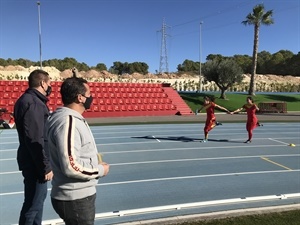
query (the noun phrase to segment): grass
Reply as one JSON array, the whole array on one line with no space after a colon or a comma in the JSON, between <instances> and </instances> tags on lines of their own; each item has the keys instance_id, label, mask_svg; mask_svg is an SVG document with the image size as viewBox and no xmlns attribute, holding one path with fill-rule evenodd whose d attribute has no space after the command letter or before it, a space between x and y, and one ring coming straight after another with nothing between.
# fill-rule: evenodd
<instances>
[{"instance_id":1,"label":"grass","mask_svg":"<svg viewBox=\"0 0 300 225\"><path fill-rule=\"evenodd\" d=\"M242 107L246 102L247 94L239 93L230 93L226 94L226 99L219 99L220 93L180 93L180 95L194 112L202 106L203 102L203 97L207 95L212 95L216 97L215 102L219 105L224 107L231 111L235 110ZM277 93L279 94L258 94L255 96L253 98L256 104L258 104L261 102L287 102L287 111L300 111L300 94L283 94Z\"/></svg>"},{"instance_id":2,"label":"grass","mask_svg":"<svg viewBox=\"0 0 300 225\"><path fill-rule=\"evenodd\" d=\"M177 223L177 225L299 225L300 223L300 210L290 210L292 211L287 211L272 213L260 214L243 216L235 217L220 219L212 219L206 220L192 221L180 223Z\"/></svg>"}]
</instances>

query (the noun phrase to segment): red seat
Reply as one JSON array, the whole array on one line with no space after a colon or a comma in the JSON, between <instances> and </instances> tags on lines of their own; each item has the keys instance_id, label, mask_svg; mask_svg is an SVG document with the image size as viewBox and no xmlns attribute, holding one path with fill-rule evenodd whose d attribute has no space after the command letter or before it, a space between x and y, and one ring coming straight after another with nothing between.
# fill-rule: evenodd
<instances>
[{"instance_id":1,"label":"red seat","mask_svg":"<svg viewBox=\"0 0 300 225\"><path fill-rule=\"evenodd\" d=\"M15 84L13 85L17 86L21 86L22 84L22 82L20 81L15 81Z\"/></svg>"},{"instance_id":2,"label":"red seat","mask_svg":"<svg viewBox=\"0 0 300 225\"><path fill-rule=\"evenodd\" d=\"M142 99L138 98L137 100L136 98L136 104L143 104L143 103Z\"/></svg>"},{"instance_id":3,"label":"red seat","mask_svg":"<svg viewBox=\"0 0 300 225\"><path fill-rule=\"evenodd\" d=\"M145 111L147 110L145 105L140 105L140 110Z\"/></svg>"},{"instance_id":4,"label":"red seat","mask_svg":"<svg viewBox=\"0 0 300 225\"><path fill-rule=\"evenodd\" d=\"M99 92L98 94L97 92L97 98L100 98L98 99L103 98L103 93Z\"/></svg>"},{"instance_id":5,"label":"red seat","mask_svg":"<svg viewBox=\"0 0 300 225\"><path fill-rule=\"evenodd\" d=\"M114 111L120 111L121 110L119 106L120 105L114 105Z\"/></svg>"},{"instance_id":6,"label":"red seat","mask_svg":"<svg viewBox=\"0 0 300 225\"><path fill-rule=\"evenodd\" d=\"M6 92L12 92L13 90L13 86L6 86L5 89Z\"/></svg>"},{"instance_id":7,"label":"red seat","mask_svg":"<svg viewBox=\"0 0 300 225\"><path fill-rule=\"evenodd\" d=\"M99 99L98 101L100 105L105 105L105 103L104 99Z\"/></svg>"},{"instance_id":8,"label":"red seat","mask_svg":"<svg viewBox=\"0 0 300 225\"><path fill-rule=\"evenodd\" d=\"M114 106L112 105L108 105L107 107L107 111L114 111Z\"/></svg>"},{"instance_id":9,"label":"red seat","mask_svg":"<svg viewBox=\"0 0 300 225\"><path fill-rule=\"evenodd\" d=\"M96 97L95 99L93 95L93 99L92 104L94 105L98 105L99 103L99 101Z\"/></svg>"},{"instance_id":10,"label":"red seat","mask_svg":"<svg viewBox=\"0 0 300 225\"><path fill-rule=\"evenodd\" d=\"M61 106L62 104L62 100L61 99L57 99L56 101L56 105L57 105Z\"/></svg>"},{"instance_id":11,"label":"red seat","mask_svg":"<svg viewBox=\"0 0 300 225\"><path fill-rule=\"evenodd\" d=\"M10 98L10 97L9 93L5 92L3 95L3 98L8 98L6 99Z\"/></svg>"},{"instance_id":12,"label":"red seat","mask_svg":"<svg viewBox=\"0 0 300 225\"><path fill-rule=\"evenodd\" d=\"M118 98L118 104L121 105L125 104L125 102L122 98Z\"/></svg>"},{"instance_id":13,"label":"red seat","mask_svg":"<svg viewBox=\"0 0 300 225\"><path fill-rule=\"evenodd\" d=\"M129 110L127 111L134 111L133 105L128 105L127 109Z\"/></svg>"},{"instance_id":14,"label":"red seat","mask_svg":"<svg viewBox=\"0 0 300 225\"><path fill-rule=\"evenodd\" d=\"M6 85L10 86L14 86L14 81L8 81Z\"/></svg>"},{"instance_id":15,"label":"red seat","mask_svg":"<svg viewBox=\"0 0 300 225\"><path fill-rule=\"evenodd\" d=\"M49 105L55 105L56 103L56 101L52 98L50 98L48 102Z\"/></svg>"},{"instance_id":16,"label":"red seat","mask_svg":"<svg viewBox=\"0 0 300 225\"><path fill-rule=\"evenodd\" d=\"M153 105L146 105L146 109L149 111L152 111L153 109Z\"/></svg>"},{"instance_id":17,"label":"red seat","mask_svg":"<svg viewBox=\"0 0 300 225\"><path fill-rule=\"evenodd\" d=\"M115 97L118 98L122 98L122 93L117 92Z\"/></svg>"},{"instance_id":18,"label":"red seat","mask_svg":"<svg viewBox=\"0 0 300 225\"><path fill-rule=\"evenodd\" d=\"M105 105L101 105L100 108L101 113L102 112L106 112L107 111L107 107Z\"/></svg>"},{"instance_id":19,"label":"red seat","mask_svg":"<svg viewBox=\"0 0 300 225\"><path fill-rule=\"evenodd\" d=\"M91 109L93 110L91 111L97 112L101 111L100 110L98 105L92 105Z\"/></svg>"},{"instance_id":20,"label":"red seat","mask_svg":"<svg viewBox=\"0 0 300 225\"><path fill-rule=\"evenodd\" d=\"M15 105L15 100L9 99L8 101L8 105Z\"/></svg>"},{"instance_id":21,"label":"red seat","mask_svg":"<svg viewBox=\"0 0 300 225\"><path fill-rule=\"evenodd\" d=\"M111 105L112 104L112 100L108 98L106 99L105 100L105 104L107 105Z\"/></svg>"},{"instance_id":22,"label":"red seat","mask_svg":"<svg viewBox=\"0 0 300 225\"><path fill-rule=\"evenodd\" d=\"M121 105L121 111L127 111L127 106L125 105Z\"/></svg>"},{"instance_id":23,"label":"red seat","mask_svg":"<svg viewBox=\"0 0 300 225\"><path fill-rule=\"evenodd\" d=\"M113 100L112 98L112 103L113 105L117 105L118 103L118 99L114 98Z\"/></svg>"},{"instance_id":24,"label":"red seat","mask_svg":"<svg viewBox=\"0 0 300 225\"><path fill-rule=\"evenodd\" d=\"M4 105L4 107L8 106L8 100L6 99L1 99L0 102L0 106L3 107Z\"/></svg>"},{"instance_id":25,"label":"red seat","mask_svg":"<svg viewBox=\"0 0 300 225\"><path fill-rule=\"evenodd\" d=\"M154 104L153 106L153 110L159 110L159 109L158 105Z\"/></svg>"}]
</instances>

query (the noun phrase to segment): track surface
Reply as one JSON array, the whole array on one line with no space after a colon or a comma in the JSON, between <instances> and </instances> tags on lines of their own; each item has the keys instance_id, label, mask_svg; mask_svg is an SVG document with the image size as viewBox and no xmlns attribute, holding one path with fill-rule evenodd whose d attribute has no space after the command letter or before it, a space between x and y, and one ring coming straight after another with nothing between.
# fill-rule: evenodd
<instances>
[{"instance_id":1,"label":"track surface","mask_svg":"<svg viewBox=\"0 0 300 225\"><path fill-rule=\"evenodd\" d=\"M300 123L265 123L263 127L258 127L254 132L254 138L252 144L243 144L247 137L244 123L227 123L217 127L210 133L208 143L201 143L203 136L203 124L184 124L101 126L91 126L98 147L98 151L103 153L103 159L111 165L111 170L107 177L100 179L97 189L96 211L97 215L96 224L114 224L129 221L151 219L165 217L225 210L230 209L300 203L300 197L290 199L268 200L262 196L286 195L300 193ZM23 199L23 187L21 174L18 170L16 159L18 143L16 129L10 130L0 130L0 225L17 224L19 213ZM243 199L252 197L263 197L257 201L206 205L178 210L157 210L161 206L165 206L233 199ZM58 219L57 214L53 211L49 195L45 201L44 220ZM149 213L146 209L138 215L130 215L106 217L104 213L112 214L128 210L142 209L152 207ZM290 143L295 143L296 147L289 147ZM49 182L49 191L52 186Z\"/></svg>"}]
</instances>

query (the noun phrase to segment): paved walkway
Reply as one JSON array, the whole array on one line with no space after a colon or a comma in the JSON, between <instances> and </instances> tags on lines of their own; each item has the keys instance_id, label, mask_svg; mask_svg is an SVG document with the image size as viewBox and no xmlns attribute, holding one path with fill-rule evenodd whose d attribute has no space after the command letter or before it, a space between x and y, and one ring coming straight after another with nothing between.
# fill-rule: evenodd
<instances>
[{"instance_id":1,"label":"paved walkway","mask_svg":"<svg viewBox=\"0 0 300 225\"><path fill-rule=\"evenodd\" d=\"M191 123L204 122L206 119L206 113L202 113L197 115L183 116L147 116L125 117L113 117L91 118L86 118L89 124L107 125L112 124L136 124L159 123ZM259 114L257 116L261 123L268 122L300 122L300 112L292 112L290 113L281 114L277 113ZM247 117L244 113L232 115L223 113L216 113L217 121L222 122L246 122Z\"/></svg>"}]
</instances>

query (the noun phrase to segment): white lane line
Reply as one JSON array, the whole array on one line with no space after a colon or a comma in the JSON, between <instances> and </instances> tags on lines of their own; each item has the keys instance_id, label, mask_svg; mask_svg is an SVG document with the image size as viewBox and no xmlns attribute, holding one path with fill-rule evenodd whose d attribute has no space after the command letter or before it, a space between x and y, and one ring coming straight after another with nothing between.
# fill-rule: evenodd
<instances>
[{"instance_id":1,"label":"white lane line","mask_svg":"<svg viewBox=\"0 0 300 225\"><path fill-rule=\"evenodd\" d=\"M290 145L288 143L277 140L272 138L268 138L269 140L283 144L288 145Z\"/></svg>"},{"instance_id":2,"label":"white lane line","mask_svg":"<svg viewBox=\"0 0 300 225\"><path fill-rule=\"evenodd\" d=\"M20 171L14 171L10 172L1 172L0 175L4 175L13 174L17 174L22 172Z\"/></svg>"},{"instance_id":3,"label":"white lane line","mask_svg":"<svg viewBox=\"0 0 300 225\"><path fill-rule=\"evenodd\" d=\"M289 173L300 172L300 169L291 171L285 170L265 171L244 172L233 173L217 174L202 175L188 176L176 177L156 178L152 179L136 180L126 181L114 182L97 184L96 186L106 186L124 184L140 183L153 182L167 181L174 180L194 179L202 178L217 177L231 176L244 175L266 174L277 173ZM18 194L22 194L24 193L20 191L18 192L14 192L0 193L0 196L4 196ZM51 190L49 187L47 191Z\"/></svg>"},{"instance_id":4,"label":"white lane line","mask_svg":"<svg viewBox=\"0 0 300 225\"><path fill-rule=\"evenodd\" d=\"M202 158L182 159L166 160L146 161L141 161L122 163L110 163L110 166L117 166L130 165L149 164L160 163L179 162L199 161L208 161L219 160L238 159L246 159L253 158L270 157L268 158L277 157L300 157L300 154L285 154L283 155L267 155L261 156L263 155L244 156L238 156L226 157ZM10 172L0 172L0 175L14 174L21 173L20 171L14 171Z\"/></svg>"},{"instance_id":5,"label":"white lane line","mask_svg":"<svg viewBox=\"0 0 300 225\"><path fill-rule=\"evenodd\" d=\"M263 171L245 172L231 173L219 174L199 175L192 176L176 177L159 178L149 179L139 180L125 181L117 182L105 183L97 184L97 186L102 186L115 185L122 184L141 183L148 182L165 181L174 180L193 179L198 178L217 177L231 176L244 175L264 174L279 173L287 173L300 172L300 169L296 170L290 171L288 170L267 171Z\"/></svg>"},{"instance_id":6,"label":"white lane line","mask_svg":"<svg viewBox=\"0 0 300 225\"><path fill-rule=\"evenodd\" d=\"M243 144L245 145L231 146L213 146L209 147L209 146L200 145L196 147L192 147L188 148L184 147L178 148L154 148L145 150L143 149L134 150L122 151L106 152L102 152L100 153L107 154L113 154L128 153L147 152L152 152L161 151L159 152L166 151L171 151L190 150L197 150L202 149L200 150L209 149L220 149L225 148L223 149L234 148L248 148L267 147L281 147L286 146L286 144L282 145L255 145L249 144L251 145L247 145ZM112 145L119 145L126 144L126 142L124 143L120 143L110 144L112 143L106 144L97 144L97 146ZM11 149L9 150L0 150L0 154L2 152L13 151L17 151L17 149ZM130 142L129 144L140 144L147 143L147 142ZM243 139L231 139L234 140L245 140ZM158 143L153 141L152 142L148 142L148 143ZM265 138L256 138L259 139L267 139ZM294 137L294 138L298 138L299 137ZM168 141L171 142L175 142L173 141ZM294 139L293 138L289 138L292 139Z\"/></svg>"},{"instance_id":7,"label":"white lane line","mask_svg":"<svg viewBox=\"0 0 300 225\"><path fill-rule=\"evenodd\" d=\"M199 161L208 161L219 160L238 159L260 158L263 156L261 155L257 155L253 156L241 156L225 157L207 158L202 158L184 159L165 160L149 161L131 162L123 163L109 164L112 166L134 165L141 164L149 164L160 163L179 162ZM264 155L264 157L295 157L300 156L300 154L290 154L286 155Z\"/></svg>"},{"instance_id":8,"label":"white lane line","mask_svg":"<svg viewBox=\"0 0 300 225\"><path fill-rule=\"evenodd\" d=\"M154 137L156 136L152 136L156 141L161 142L161 141L156 138Z\"/></svg>"},{"instance_id":9,"label":"white lane line","mask_svg":"<svg viewBox=\"0 0 300 225\"><path fill-rule=\"evenodd\" d=\"M98 137L94 134L93 133L95 141L96 140L101 140L120 139L125 139L130 138L130 139L147 137L149 135L143 136L138 136L135 134L123 136L117 136L117 135L106 137L100 136L102 137ZM193 137L203 136L201 135L199 130L199 134L194 132L187 132L183 134L181 133L175 133L175 134L168 132L170 133L164 134L160 134L156 132L155 136L157 137L158 136L165 137L178 135L183 136L193 135ZM217 131L212 134L209 135L212 136L218 136L222 135L223 137L226 136L238 135L245 134L240 132L236 133L227 132L227 130L225 134L224 131L220 132ZM18 140L13 142L3 142L1 143L2 145L7 144L19 144ZM278 132L264 132L263 135L279 134L278 133ZM283 132L286 134L295 134L295 132ZM283 138L280 137L280 139L292 139L291 137ZM267 139L265 138L254 138L257 139ZM233 140L243 140L241 139L230 139ZM150 132L148 131L144 131L148 133ZM293 138L297 138L298 140L298 136ZM99 134L104 135L104 134L99 133ZM139 142L134 142L137 143L141 143Z\"/></svg>"}]
</instances>

